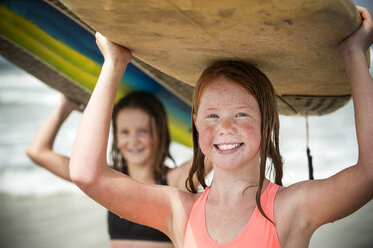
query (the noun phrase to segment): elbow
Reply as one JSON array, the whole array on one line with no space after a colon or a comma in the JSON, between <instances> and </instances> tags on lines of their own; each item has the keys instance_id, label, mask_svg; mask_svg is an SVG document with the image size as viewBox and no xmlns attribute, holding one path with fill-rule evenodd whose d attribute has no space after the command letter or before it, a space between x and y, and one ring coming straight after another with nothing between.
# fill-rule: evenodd
<instances>
[{"instance_id":1,"label":"elbow","mask_svg":"<svg viewBox=\"0 0 373 248\"><path fill-rule=\"evenodd\" d=\"M39 163L42 152L40 150L36 149L35 148L30 146L30 147L27 148L25 153L26 153L27 156L35 163L39 165L41 164Z\"/></svg>"},{"instance_id":2,"label":"elbow","mask_svg":"<svg viewBox=\"0 0 373 248\"><path fill-rule=\"evenodd\" d=\"M36 154L34 150L30 147L28 147L25 152L28 157L32 160L34 160Z\"/></svg>"},{"instance_id":3,"label":"elbow","mask_svg":"<svg viewBox=\"0 0 373 248\"><path fill-rule=\"evenodd\" d=\"M77 162L72 160L70 162L70 169L69 167L70 177L71 181L76 185L83 191L85 192L89 191L90 188L96 184L97 184L98 178L99 178L98 173L93 173L93 171L90 171L81 169L81 163ZM83 166L87 168L89 167L87 166Z\"/></svg>"},{"instance_id":4,"label":"elbow","mask_svg":"<svg viewBox=\"0 0 373 248\"><path fill-rule=\"evenodd\" d=\"M83 189L89 188L93 183L93 178L78 171L71 168L72 163L70 163L70 178L72 182L84 191L86 191Z\"/></svg>"}]
</instances>

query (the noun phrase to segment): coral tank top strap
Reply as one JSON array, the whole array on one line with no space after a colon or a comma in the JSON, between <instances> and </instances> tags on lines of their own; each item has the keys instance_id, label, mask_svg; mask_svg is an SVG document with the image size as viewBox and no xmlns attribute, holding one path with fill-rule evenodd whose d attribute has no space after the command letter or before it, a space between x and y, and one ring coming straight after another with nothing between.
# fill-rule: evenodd
<instances>
[{"instance_id":1,"label":"coral tank top strap","mask_svg":"<svg viewBox=\"0 0 373 248\"><path fill-rule=\"evenodd\" d=\"M244 230L233 240L227 243L222 244L214 242L210 237L207 230L205 210L206 202L210 188L208 187L198 200L194 203L188 221L185 234L184 244L184 248L224 248L233 247L238 248L245 247L268 248L279 248L281 247L279 242L275 225L265 218L259 211L257 207L255 208L253 213ZM270 182L261 196L261 201L262 207L267 216L274 222L274 212L273 208L274 204L274 200L279 186Z\"/></svg>"}]
</instances>

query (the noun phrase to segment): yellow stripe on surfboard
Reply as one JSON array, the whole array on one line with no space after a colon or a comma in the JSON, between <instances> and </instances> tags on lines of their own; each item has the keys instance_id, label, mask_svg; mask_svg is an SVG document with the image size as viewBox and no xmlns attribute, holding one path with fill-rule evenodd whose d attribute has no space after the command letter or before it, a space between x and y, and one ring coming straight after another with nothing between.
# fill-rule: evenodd
<instances>
[{"instance_id":1,"label":"yellow stripe on surfboard","mask_svg":"<svg viewBox=\"0 0 373 248\"><path fill-rule=\"evenodd\" d=\"M58 71L68 78L92 92L96 83L101 69L101 65L66 45L53 37L28 20L3 6L0 6L0 14L2 17L0 20L0 34L26 50L42 61ZM171 136L174 141L190 147L192 146L192 140L188 131L186 132L185 124L170 114L168 117ZM116 97L116 102L130 91L124 84L121 84Z\"/></svg>"}]
</instances>

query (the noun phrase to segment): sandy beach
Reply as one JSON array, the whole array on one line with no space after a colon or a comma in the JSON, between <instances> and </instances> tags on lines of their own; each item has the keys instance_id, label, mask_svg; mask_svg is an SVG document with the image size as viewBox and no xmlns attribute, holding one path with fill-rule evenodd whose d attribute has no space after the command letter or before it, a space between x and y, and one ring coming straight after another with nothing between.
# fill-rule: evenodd
<instances>
[{"instance_id":1,"label":"sandy beach","mask_svg":"<svg viewBox=\"0 0 373 248\"><path fill-rule=\"evenodd\" d=\"M109 247L109 238L107 233L106 210L88 197L82 194L77 194L61 194L49 196L33 197L35 196L13 196L2 194L0 196L0 247L5 248L82 248L86 247L95 248L102 248Z\"/></svg>"}]
</instances>

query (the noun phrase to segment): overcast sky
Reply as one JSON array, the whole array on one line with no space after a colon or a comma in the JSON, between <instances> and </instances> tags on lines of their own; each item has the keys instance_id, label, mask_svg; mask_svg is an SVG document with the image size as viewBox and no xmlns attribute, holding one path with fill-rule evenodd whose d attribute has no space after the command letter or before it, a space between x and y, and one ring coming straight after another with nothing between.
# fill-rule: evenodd
<instances>
[{"instance_id":1,"label":"overcast sky","mask_svg":"<svg viewBox=\"0 0 373 248\"><path fill-rule=\"evenodd\" d=\"M373 0L353 0L353 2L357 5L361 5L359 6L367 7L372 13L373 11Z\"/></svg>"}]
</instances>

